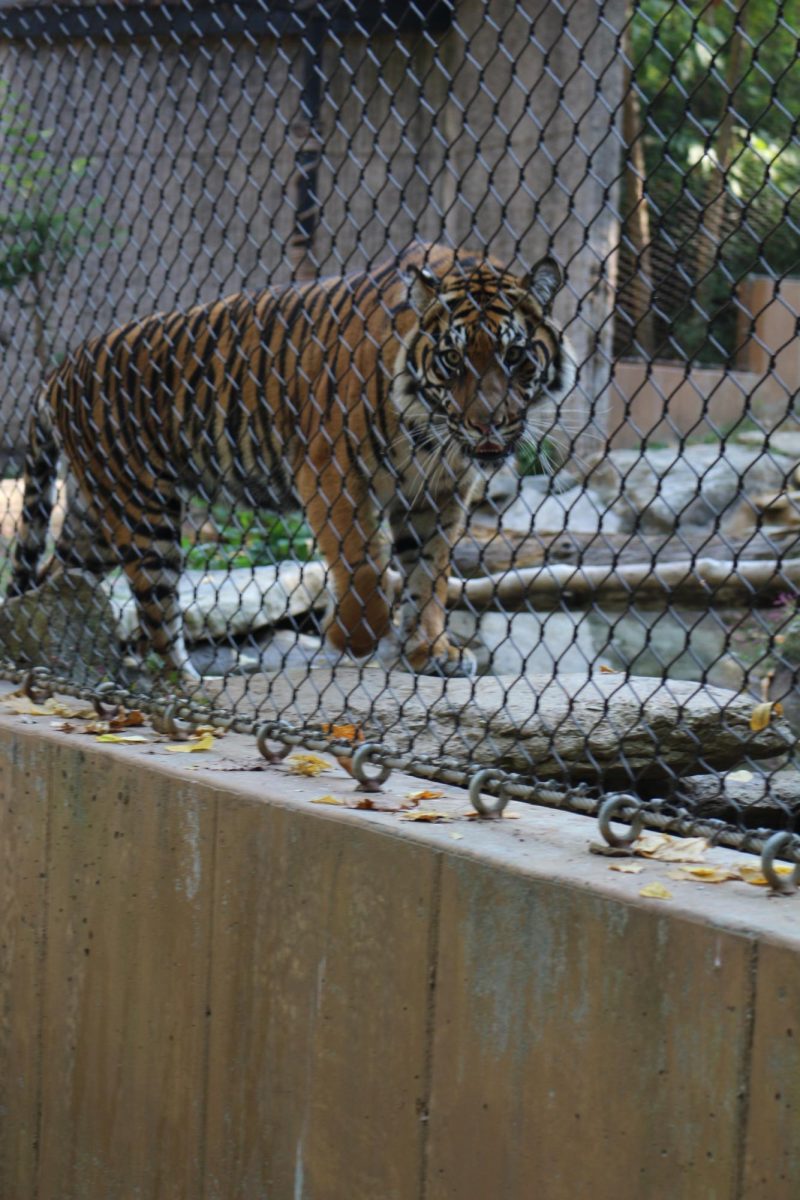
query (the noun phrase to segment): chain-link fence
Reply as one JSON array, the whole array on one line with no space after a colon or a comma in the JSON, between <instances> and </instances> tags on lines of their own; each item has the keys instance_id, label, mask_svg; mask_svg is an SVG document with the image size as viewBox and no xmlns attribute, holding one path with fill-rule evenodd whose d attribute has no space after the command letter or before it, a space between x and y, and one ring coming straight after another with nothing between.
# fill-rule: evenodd
<instances>
[{"instance_id":1,"label":"chain-link fence","mask_svg":"<svg viewBox=\"0 0 800 1200\"><path fill-rule=\"evenodd\" d=\"M473 785L473 795L515 795L591 813L609 793L625 792L655 827L702 830L747 848L795 827L800 777L792 760L799 702L800 430L794 396L800 382L799 0L625 1L447 0L191 3L0 4L0 288L2 292L2 632L5 673L132 706L260 732L260 745L321 745L343 756Z\"/></svg>"}]
</instances>

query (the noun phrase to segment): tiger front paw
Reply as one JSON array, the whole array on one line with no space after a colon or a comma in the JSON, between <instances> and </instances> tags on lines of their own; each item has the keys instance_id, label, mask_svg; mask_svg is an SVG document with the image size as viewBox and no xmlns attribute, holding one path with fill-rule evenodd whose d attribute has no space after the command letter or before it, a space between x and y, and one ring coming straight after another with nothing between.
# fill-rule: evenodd
<instances>
[{"instance_id":1,"label":"tiger front paw","mask_svg":"<svg viewBox=\"0 0 800 1200\"><path fill-rule=\"evenodd\" d=\"M450 678L454 677L471 678L477 673L477 660L471 651L463 647L454 646L445 638L441 636L433 646L427 644L406 647L403 657L415 673L429 676Z\"/></svg>"}]
</instances>

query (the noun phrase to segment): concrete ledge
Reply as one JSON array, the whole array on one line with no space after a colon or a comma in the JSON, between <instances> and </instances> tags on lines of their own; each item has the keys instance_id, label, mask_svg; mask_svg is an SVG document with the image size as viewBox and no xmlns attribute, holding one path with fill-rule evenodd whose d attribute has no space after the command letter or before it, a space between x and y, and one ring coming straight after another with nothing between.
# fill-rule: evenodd
<instances>
[{"instance_id":1,"label":"concrete ledge","mask_svg":"<svg viewBox=\"0 0 800 1200\"><path fill-rule=\"evenodd\" d=\"M796 1199L800 1178L800 946L797 899L777 899L742 883L707 886L669 882L672 902L647 901L638 895L643 883L666 877L667 864L648 863L640 876L621 876L587 850L595 823L567 814L512 806L517 820L419 825L388 815L309 804L323 793L351 796L354 783L337 768L315 780L288 776L285 765L260 771L251 740L229 735L206 755L172 755L155 746L105 746L48 729L48 718L0 717L0 902L0 1195L11 1200L162 1200L527 1200ZM381 802L398 801L420 781L393 775ZM450 787L435 806L462 815L468 808L465 795Z\"/></svg>"}]
</instances>

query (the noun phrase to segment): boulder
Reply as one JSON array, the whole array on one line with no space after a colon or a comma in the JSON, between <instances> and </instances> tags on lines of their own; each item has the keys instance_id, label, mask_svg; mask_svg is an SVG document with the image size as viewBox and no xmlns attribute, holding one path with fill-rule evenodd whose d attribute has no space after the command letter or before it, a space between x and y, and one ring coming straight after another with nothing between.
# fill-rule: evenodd
<instances>
[{"instance_id":1,"label":"boulder","mask_svg":"<svg viewBox=\"0 0 800 1200\"><path fill-rule=\"evenodd\" d=\"M792 459L796 463L800 463L800 431L792 430L775 430L768 433L752 430L736 435L736 442L744 445L762 448L767 447L770 452L784 455Z\"/></svg>"},{"instance_id":2,"label":"boulder","mask_svg":"<svg viewBox=\"0 0 800 1200\"><path fill-rule=\"evenodd\" d=\"M469 752L473 766L497 767L532 778L597 783L613 788L640 783L668 785L676 776L728 770L745 759L771 758L791 750L796 738L779 718L756 734L749 728L754 701L747 695L684 681L610 675L588 676L584 674L440 679L392 673L388 678L384 670L340 667L334 671L323 667L310 671L290 671L268 682L255 677L248 683L248 697L266 721L289 710L308 719L360 724L368 739L377 739L400 754L449 758L453 765L462 766Z\"/></svg>"},{"instance_id":3,"label":"boulder","mask_svg":"<svg viewBox=\"0 0 800 1200\"><path fill-rule=\"evenodd\" d=\"M668 531L678 527L711 527L743 498L782 490L791 476L795 463L790 457L737 445L704 444L644 451L632 450L613 450L590 474L587 485L598 508L615 514L623 530Z\"/></svg>"},{"instance_id":4,"label":"boulder","mask_svg":"<svg viewBox=\"0 0 800 1200\"><path fill-rule=\"evenodd\" d=\"M106 678L118 677L122 666L123 653L118 634L117 611L94 575L80 571L68 571L47 580L38 588L19 597L7 599L0 604L0 644L4 656L16 664L47 667L56 674L68 677L76 684L89 686Z\"/></svg>"},{"instance_id":5,"label":"boulder","mask_svg":"<svg viewBox=\"0 0 800 1200\"><path fill-rule=\"evenodd\" d=\"M324 607L326 603L326 569L321 562L301 563L286 561L274 566L201 571L188 569L180 578L179 597L184 616L184 632L188 643L230 636L236 637ZM138 635L138 618L134 601L126 577L119 576L103 585L114 608L120 639L132 642Z\"/></svg>"},{"instance_id":6,"label":"boulder","mask_svg":"<svg viewBox=\"0 0 800 1200\"><path fill-rule=\"evenodd\" d=\"M686 778L680 781L680 795L698 816L719 818L750 828L795 828L800 808L800 771L790 766L762 773L751 768L734 770L719 778L710 775Z\"/></svg>"},{"instance_id":7,"label":"boulder","mask_svg":"<svg viewBox=\"0 0 800 1200\"><path fill-rule=\"evenodd\" d=\"M544 477L532 476L519 481L517 491L510 497L502 497L482 505L473 513L473 520L481 524L491 524L503 531L516 532L524 535L537 534L557 534L567 531L579 533L617 533L623 526L616 513L604 511L605 506L581 486L574 486L558 494L551 486L551 481Z\"/></svg>"}]
</instances>

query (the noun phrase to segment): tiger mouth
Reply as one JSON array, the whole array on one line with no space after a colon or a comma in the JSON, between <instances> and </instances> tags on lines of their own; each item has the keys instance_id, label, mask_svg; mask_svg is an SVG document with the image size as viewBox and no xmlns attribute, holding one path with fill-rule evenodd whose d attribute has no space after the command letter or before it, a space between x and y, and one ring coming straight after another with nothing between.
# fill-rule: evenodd
<instances>
[{"instance_id":1,"label":"tiger mouth","mask_svg":"<svg viewBox=\"0 0 800 1200\"><path fill-rule=\"evenodd\" d=\"M506 458L511 451L512 447L511 443L504 443L494 439L488 439L476 445L469 446L469 452L474 459L480 462L488 462L499 461Z\"/></svg>"}]
</instances>

